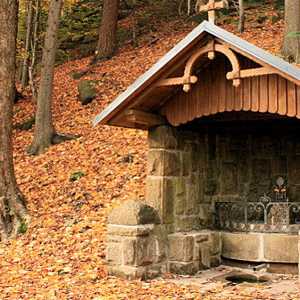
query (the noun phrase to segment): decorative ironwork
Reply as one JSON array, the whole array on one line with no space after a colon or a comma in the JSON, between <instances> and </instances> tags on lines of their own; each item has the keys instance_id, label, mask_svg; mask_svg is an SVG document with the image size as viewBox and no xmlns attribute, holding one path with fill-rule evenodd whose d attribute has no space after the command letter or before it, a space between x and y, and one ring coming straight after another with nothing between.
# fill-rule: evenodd
<instances>
[{"instance_id":1,"label":"decorative ironwork","mask_svg":"<svg viewBox=\"0 0 300 300\"><path fill-rule=\"evenodd\" d=\"M300 202L290 202L287 196L287 185L285 180L279 176L273 189L273 198L265 194L256 202L237 201L229 202L217 202L215 205L215 226L219 229L231 231L242 231L265 232L299 233L300 227Z\"/></svg>"}]
</instances>

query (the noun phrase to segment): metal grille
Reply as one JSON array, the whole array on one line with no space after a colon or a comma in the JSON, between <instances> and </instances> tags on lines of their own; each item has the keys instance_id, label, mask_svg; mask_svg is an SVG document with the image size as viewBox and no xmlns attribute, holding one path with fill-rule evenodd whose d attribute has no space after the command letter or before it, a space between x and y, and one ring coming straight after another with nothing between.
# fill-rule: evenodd
<instances>
[{"instance_id":1,"label":"metal grille","mask_svg":"<svg viewBox=\"0 0 300 300\"><path fill-rule=\"evenodd\" d=\"M231 202L217 202L215 205L215 225L217 229L231 231L261 232L296 233L300 230L300 202L290 202L287 196L287 188L283 178L279 177L273 190L273 198L266 195L264 195L256 202L239 201Z\"/></svg>"}]
</instances>

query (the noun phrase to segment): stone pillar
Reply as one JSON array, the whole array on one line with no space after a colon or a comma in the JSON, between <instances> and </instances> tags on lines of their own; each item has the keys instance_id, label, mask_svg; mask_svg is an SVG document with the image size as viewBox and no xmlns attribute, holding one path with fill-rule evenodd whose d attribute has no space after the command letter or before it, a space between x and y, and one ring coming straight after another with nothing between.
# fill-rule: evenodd
<instances>
[{"instance_id":1,"label":"stone pillar","mask_svg":"<svg viewBox=\"0 0 300 300\"><path fill-rule=\"evenodd\" d=\"M167 236L165 232L164 225L161 225L159 216L156 210L149 206L139 201L127 201L121 206L113 210L109 216L108 221L107 246L107 251L106 255L108 266L108 274L129 279L146 279L154 277L166 271L167 264L166 257Z\"/></svg>"},{"instance_id":2,"label":"stone pillar","mask_svg":"<svg viewBox=\"0 0 300 300\"><path fill-rule=\"evenodd\" d=\"M174 127L163 125L165 126L159 126L150 130L148 137L149 144L148 163L148 174L146 186L146 203L155 208L159 213L162 223L170 227L174 221L174 188L176 184L174 183L181 174L181 153L178 149L178 136L175 128Z\"/></svg>"}]
</instances>

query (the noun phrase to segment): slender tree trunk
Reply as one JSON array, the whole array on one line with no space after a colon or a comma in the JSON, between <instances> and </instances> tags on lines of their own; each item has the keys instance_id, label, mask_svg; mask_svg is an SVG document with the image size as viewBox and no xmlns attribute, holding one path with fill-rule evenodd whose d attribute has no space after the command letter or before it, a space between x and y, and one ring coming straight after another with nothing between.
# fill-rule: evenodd
<instances>
[{"instance_id":1,"label":"slender tree trunk","mask_svg":"<svg viewBox=\"0 0 300 300\"><path fill-rule=\"evenodd\" d=\"M27 2L27 6L26 10L27 14L26 23L26 30L25 49L25 56L23 60L22 70L21 79L21 85L22 91L28 84L28 65L30 54L30 44L32 32L33 9L33 5L32 0L28 0Z\"/></svg>"},{"instance_id":2,"label":"slender tree trunk","mask_svg":"<svg viewBox=\"0 0 300 300\"><path fill-rule=\"evenodd\" d=\"M36 55L38 43L39 21L40 23L40 0L35 0L34 9L33 26L31 44L31 59L30 64L28 70L29 80L29 84L31 88L33 102L36 103L36 90L34 80L34 72L36 60Z\"/></svg>"},{"instance_id":3,"label":"slender tree trunk","mask_svg":"<svg viewBox=\"0 0 300 300\"><path fill-rule=\"evenodd\" d=\"M94 59L94 63L95 62L102 59L108 59L112 57L116 49L116 40L117 26L118 16L119 0L103 0L103 12L100 29L99 34L99 38L97 47Z\"/></svg>"},{"instance_id":4,"label":"slender tree trunk","mask_svg":"<svg viewBox=\"0 0 300 300\"><path fill-rule=\"evenodd\" d=\"M245 21L244 4L244 0L239 0L239 22L238 29L241 34L244 31Z\"/></svg>"},{"instance_id":5,"label":"slender tree trunk","mask_svg":"<svg viewBox=\"0 0 300 300\"><path fill-rule=\"evenodd\" d=\"M282 52L283 55L288 61L300 63L300 0L285 0L285 34Z\"/></svg>"},{"instance_id":6,"label":"slender tree trunk","mask_svg":"<svg viewBox=\"0 0 300 300\"><path fill-rule=\"evenodd\" d=\"M1 0L0 3L0 236L2 240L15 235L20 225L28 219L26 207L24 199L18 188L14 174L11 136L12 134L12 111L15 89L15 68L17 21L17 0Z\"/></svg>"},{"instance_id":7,"label":"slender tree trunk","mask_svg":"<svg viewBox=\"0 0 300 300\"><path fill-rule=\"evenodd\" d=\"M53 89L54 69L57 46L57 39L60 15L62 6L63 0L51 0L50 4L45 41L43 52L42 61L41 75L38 93L34 138L32 143L28 150L29 154L39 154L43 152L51 145L56 134L53 123L52 116L52 97Z\"/></svg>"}]
</instances>

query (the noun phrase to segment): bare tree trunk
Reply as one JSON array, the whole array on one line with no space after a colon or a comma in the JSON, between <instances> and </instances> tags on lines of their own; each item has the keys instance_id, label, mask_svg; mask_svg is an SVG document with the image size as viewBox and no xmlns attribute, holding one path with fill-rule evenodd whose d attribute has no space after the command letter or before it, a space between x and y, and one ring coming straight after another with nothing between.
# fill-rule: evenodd
<instances>
[{"instance_id":1,"label":"bare tree trunk","mask_svg":"<svg viewBox=\"0 0 300 300\"><path fill-rule=\"evenodd\" d=\"M42 61L41 75L38 93L34 138L32 143L28 150L29 154L39 154L43 152L51 145L56 134L53 123L52 116L52 97L53 89L54 69L57 46L57 39L60 15L62 6L63 0L51 0L50 4L49 11L45 41L43 52Z\"/></svg>"},{"instance_id":2,"label":"bare tree trunk","mask_svg":"<svg viewBox=\"0 0 300 300\"><path fill-rule=\"evenodd\" d=\"M21 77L21 85L22 91L28 84L28 65L30 53L30 44L32 32L32 27L33 5L32 0L28 0L26 10L27 14L26 23L26 30L25 49L25 56L23 60L22 72Z\"/></svg>"},{"instance_id":3,"label":"bare tree trunk","mask_svg":"<svg viewBox=\"0 0 300 300\"><path fill-rule=\"evenodd\" d=\"M239 0L239 22L238 29L241 34L244 31L245 21L244 4L244 0Z\"/></svg>"},{"instance_id":4,"label":"bare tree trunk","mask_svg":"<svg viewBox=\"0 0 300 300\"><path fill-rule=\"evenodd\" d=\"M283 46L282 51L283 56L288 60L292 62L300 63L300 0L285 0L285 34Z\"/></svg>"},{"instance_id":5,"label":"bare tree trunk","mask_svg":"<svg viewBox=\"0 0 300 300\"><path fill-rule=\"evenodd\" d=\"M12 143L11 137L12 133L12 111L15 89L15 68L16 46L17 20L17 0L1 0L0 3L0 236L2 240L15 235L22 224L28 220L27 211L24 198L18 188L15 177L13 164Z\"/></svg>"},{"instance_id":6,"label":"bare tree trunk","mask_svg":"<svg viewBox=\"0 0 300 300\"><path fill-rule=\"evenodd\" d=\"M29 80L29 84L31 88L33 102L36 103L36 90L34 80L34 71L36 60L36 54L38 42L39 23L40 19L40 0L35 0L34 10L33 25L33 29L31 43L31 58L30 65L28 69Z\"/></svg>"},{"instance_id":7,"label":"bare tree trunk","mask_svg":"<svg viewBox=\"0 0 300 300\"><path fill-rule=\"evenodd\" d=\"M103 0L103 12L100 29L99 34L99 38L97 47L94 59L94 63L95 62L102 59L108 59L112 57L116 49L116 40L117 26L118 16L119 0Z\"/></svg>"}]
</instances>

